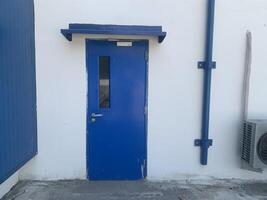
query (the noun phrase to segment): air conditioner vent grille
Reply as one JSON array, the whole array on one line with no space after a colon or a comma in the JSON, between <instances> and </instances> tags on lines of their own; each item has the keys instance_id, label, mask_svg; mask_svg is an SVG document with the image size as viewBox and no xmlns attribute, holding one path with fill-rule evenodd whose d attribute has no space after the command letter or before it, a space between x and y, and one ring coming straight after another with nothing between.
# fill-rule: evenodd
<instances>
[{"instance_id":1,"label":"air conditioner vent grille","mask_svg":"<svg viewBox=\"0 0 267 200\"><path fill-rule=\"evenodd\" d=\"M260 139L257 146L257 152L260 159L264 164L267 164L267 133L265 133Z\"/></svg>"},{"instance_id":2,"label":"air conditioner vent grille","mask_svg":"<svg viewBox=\"0 0 267 200\"><path fill-rule=\"evenodd\" d=\"M252 141L252 137L255 130L254 126L251 123L245 122L243 126L243 138L242 155L242 159L249 163L250 161L251 147ZM267 159L266 160L267 162Z\"/></svg>"}]
</instances>

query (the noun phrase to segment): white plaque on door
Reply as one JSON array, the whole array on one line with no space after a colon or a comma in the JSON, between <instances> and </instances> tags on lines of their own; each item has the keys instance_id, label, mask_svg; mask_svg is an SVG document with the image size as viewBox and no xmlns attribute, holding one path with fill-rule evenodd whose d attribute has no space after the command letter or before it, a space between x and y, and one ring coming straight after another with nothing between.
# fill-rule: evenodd
<instances>
[{"instance_id":1,"label":"white plaque on door","mask_svg":"<svg viewBox=\"0 0 267 200\"><path fill-rule=\"evenodd\" d=\"M118 43L117 41L117 46L126 47L131 47L132 46L132 42L125 42L119 41Z\"/></svg>"}]
</instances>

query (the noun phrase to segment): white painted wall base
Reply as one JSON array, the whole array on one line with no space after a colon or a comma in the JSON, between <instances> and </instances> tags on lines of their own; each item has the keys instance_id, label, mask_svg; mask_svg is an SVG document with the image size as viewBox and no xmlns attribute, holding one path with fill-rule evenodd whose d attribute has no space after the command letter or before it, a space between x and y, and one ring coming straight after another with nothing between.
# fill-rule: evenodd
<instances>
[{"instance_id":1,"label":"white painted wall base","mask_svg":"<svg viewBox=\"0 0 267 200\"><path fill-rule=\"evenodd\" d=\"M16 173L12 175L9 179L7 179L4 183L0 184L0 199L8 192L9 192L14 185L17 184L17 183L19 179L18 172L16 172Z\"/></svg>"}]
</instances>

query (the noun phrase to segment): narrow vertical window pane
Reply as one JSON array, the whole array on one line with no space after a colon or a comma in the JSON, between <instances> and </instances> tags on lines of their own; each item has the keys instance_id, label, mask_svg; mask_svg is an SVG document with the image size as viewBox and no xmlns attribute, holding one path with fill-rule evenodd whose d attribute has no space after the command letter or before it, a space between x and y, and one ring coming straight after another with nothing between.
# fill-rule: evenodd
<instances>
[{"instance_id":1,"label":"narrow vertical window pane","mask_svg":"<svg viewBox=\"0 0 267 200\"><path fill-rule=\"evenodd\" d=\"M102 108L109 108L110 106L110 57L108 56L100 56L99 59L99 107Z\"/></svg>"}]
</instances>

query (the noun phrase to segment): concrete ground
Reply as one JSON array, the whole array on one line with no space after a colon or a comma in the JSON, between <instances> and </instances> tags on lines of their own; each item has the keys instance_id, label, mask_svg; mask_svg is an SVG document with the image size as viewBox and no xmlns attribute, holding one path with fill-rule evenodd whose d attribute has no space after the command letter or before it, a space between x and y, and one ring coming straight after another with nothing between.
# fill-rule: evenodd
<instances>
[{"instance_id":1,"label":"concrete ground","mask_svg":"<svg viewBox=\"0 0 267 200\"><path fill-rule=\"evenodd\" d=\"M196 200L251 200L255 199L262 200L267 200L267 182L252 182L246 183L239 181L220 181L198 182L177 182L173 181L169 182L151 182L147 181L131 182L93 182L78 180L72 181L57 181L53 182L39 181L23 181L18 183L2 200L136 200Z\"/></svg>"}]
</instances>

